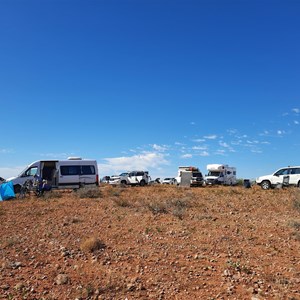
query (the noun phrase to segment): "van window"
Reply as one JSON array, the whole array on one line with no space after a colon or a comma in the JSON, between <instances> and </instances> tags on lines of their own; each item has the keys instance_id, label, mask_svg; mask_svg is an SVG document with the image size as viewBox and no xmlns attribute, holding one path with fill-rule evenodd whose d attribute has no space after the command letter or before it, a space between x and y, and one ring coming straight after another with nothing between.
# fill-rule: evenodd
<instances>
[{"instance_id":1,"label":"van window","mask_svg":"<svg viewBox=\"0 0 300 300\"><path fill-rule=\"evenodd\" d=\"M78 166L61 166L60 169L61 175L79 175L80 173L80 167Z\"/></svg>"},{"instance_id":2,"label":"van window","mask_svg":"<svg viewBox=\"0 0 300 300\"><path fill-rule=\"evenodd\" d=\"M94 175L95 173L95 167L92 165L88 165L86 166L82 166L81 169L81 174L86 175Z\"/></svg>"},{"instance_id":3,"label":"van window","mask_svg":"<svg viewBox=\"0 0 300 300\"><path fill-rule=\"evenodd\" d=\"M23 176L25 177L29 176L33 176L37 174L37 167L32 167L27 170L26 171Z\"/></svg>"}]
</instances>

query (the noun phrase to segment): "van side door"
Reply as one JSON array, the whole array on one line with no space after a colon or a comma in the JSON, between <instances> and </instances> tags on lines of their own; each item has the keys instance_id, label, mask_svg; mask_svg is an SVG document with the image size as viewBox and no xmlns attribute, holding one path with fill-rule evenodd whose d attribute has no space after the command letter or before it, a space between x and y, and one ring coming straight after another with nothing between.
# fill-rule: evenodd
<instances>
[{"instance_id":1,"label":"van side door","mask_svg":"<svg viewBox=\"0 0 300 300\"><path fill-rule=\"evenodd\" d=\"M73 164L75 165L59 165L59 171L58 186L62 188L64 187L69 188L79 188L79 181L80 171L80 167L81 166Z\"/></svg>"}]
</instances>

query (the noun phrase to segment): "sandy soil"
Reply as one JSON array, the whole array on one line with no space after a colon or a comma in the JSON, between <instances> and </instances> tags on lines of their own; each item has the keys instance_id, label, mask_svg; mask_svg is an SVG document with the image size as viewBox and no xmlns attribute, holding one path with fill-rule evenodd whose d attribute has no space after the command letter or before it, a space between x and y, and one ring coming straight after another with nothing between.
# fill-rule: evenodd
<instances>
[{"instance_id":1,"label":"sandy soil","mask_svg":"<svg viewBox=\"0 0 300 300\"><path fill-rule=\"evenodd\" d=\"M0 201L0 299L211 299L300 299L300 190L295 188L279 189L264 191L256 186L250 189L233 187L179 188L161 185L145 187L114 188L105 186L92 190L50 192L41 199L31 195L22 200Z\"/></svg>"}]
</instances>

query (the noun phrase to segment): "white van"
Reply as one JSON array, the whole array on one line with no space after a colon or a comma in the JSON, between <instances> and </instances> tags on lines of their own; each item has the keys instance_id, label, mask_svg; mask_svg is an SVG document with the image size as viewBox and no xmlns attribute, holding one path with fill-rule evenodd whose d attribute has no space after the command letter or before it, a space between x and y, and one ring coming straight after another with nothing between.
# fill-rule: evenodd
<instances>
[{"instance_id":1,"label":"white van","mask_svg":"<svg viewBox=\"0 0 300 300\"><path fill-rule=\"evenodd\" d=\"M92 160L84 159L77 157L70 157L66 160L43 160L34 162L27 166L24 171L23 170L19 176L7 179L6 182L11 181L13 182L15 192L18 193L21 187L25 182L27 180L34 180L34 176L37 175L42 179L47 181L48 184L52 186L52 188L69 188L74 189L79 188L85 185L99 185L99 180L98 169L96 160Z\"/></svg>"},{"instance_id":2,"label":"white van","mask_svg":"<svg viewBox=\"0 0 300 300\"><path fill-rule=\"evenodd\" d=\"M267 175L256 178L256 183L261 186L261 188L266 190L272 188L276 187L277 185L282 184L284 183L284 179L288 179L288 185L290 185L300 187L300 166L291 166L283 168L282 168L270 175Z\"/></svg>"}]
</instances>

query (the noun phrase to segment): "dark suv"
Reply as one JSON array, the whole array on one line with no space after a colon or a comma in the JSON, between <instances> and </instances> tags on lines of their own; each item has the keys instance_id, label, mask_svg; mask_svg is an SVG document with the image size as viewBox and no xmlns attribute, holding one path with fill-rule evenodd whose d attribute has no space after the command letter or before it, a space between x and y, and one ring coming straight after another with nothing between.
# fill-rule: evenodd
<instances>
[{"instance_id":1,"label":"dark suv","mask_svg":"<svg viewBox=\"0 0 300 300\"><path fill-rule=\"evenodd\" d=\"M203 176L201 172L192 172L191 182L190 180L191 187L192 186L203 186L204 180Z\"/></svg>"}]
</instances>

